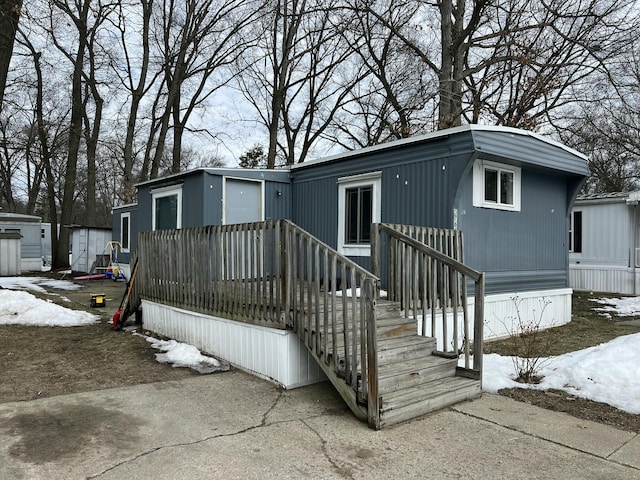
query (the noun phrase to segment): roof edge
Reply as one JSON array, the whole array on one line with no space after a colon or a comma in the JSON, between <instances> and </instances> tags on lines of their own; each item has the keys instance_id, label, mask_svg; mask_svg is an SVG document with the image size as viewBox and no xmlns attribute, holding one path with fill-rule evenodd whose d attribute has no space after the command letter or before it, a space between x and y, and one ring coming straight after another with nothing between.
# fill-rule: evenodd
<instances>
[{"instance_id":1,"label":"roof edge","mask_svg":"<svg viewBox=\"0 0 640 480\"><path fill-rule=\"evenodd\" d=\"M489 131L507 133L532 137L538 140L564 150L585 160L589 160L587 156L580 152L559 142L537 133L531 131L510 127L490 125L469 124L442 130L439 130L425 134L381 144L371 146L360 149L348 151L326 157L322 157L305 162L291 165L291 170L299 169L323 163L327 163L374 152L422 142L465 132L480 131Z\"/></svg>"}]
</instances>

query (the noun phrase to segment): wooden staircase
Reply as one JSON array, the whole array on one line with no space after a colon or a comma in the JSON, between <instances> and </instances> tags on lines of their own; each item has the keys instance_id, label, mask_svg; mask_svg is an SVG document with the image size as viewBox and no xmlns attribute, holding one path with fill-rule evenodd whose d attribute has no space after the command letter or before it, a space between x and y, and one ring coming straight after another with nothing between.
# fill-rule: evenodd
<instances>
[{"instance_id":1,"label":"wooden staircase","mask_svg":"<svg viewBox=\"0 0 640 480\"><path fill-rule=\"evenodd\" d=\"M394 424L445 408L459 402L481 396L481 382L477 380L456 376L458 359L441 357L436 354L436 338L418 336L416 319L405 318L401 315L399 302L379 302L376 306L378 329L378 386L380 413L380 428Z\"/></svg>"},{"instance_id":2,"label":"wooden staircase","mask_svg":"<svg viewBox=\"0 0 640 480\"><path fill-rule=\"evenodd\" d=\"M377 349L378 371L377 379L379 415L379 424L375 428L382 428L421 416L469 399L477 398L481 393L481 384L479 380L458 376L457 357L453 358L438 355L435 338L418 336L417 321L411 318L405 318L401 311L399 302L382 301L376 302L375 309L377 319ZM342 382L347 375L345 368L345 349L338 347L335 351L335 364L338 368L336 376L330 366L334 362L325 362L318 358L319 363L333 383ZM362 376L362 370L359 361L357 367L360 387ZM343 331L337 331L339 339Z\"/></svg>"}]
</instances>

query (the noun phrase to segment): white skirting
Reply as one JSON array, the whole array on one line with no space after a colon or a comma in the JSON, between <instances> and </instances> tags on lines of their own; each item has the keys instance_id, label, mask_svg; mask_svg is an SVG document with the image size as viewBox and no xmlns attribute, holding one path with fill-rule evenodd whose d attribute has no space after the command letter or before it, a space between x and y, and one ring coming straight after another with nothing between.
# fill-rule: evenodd
<instances>
[{"instance_id":1,"label":"white skirting","mask_svg":"<svg viewBox=\"0 0 640 480\"><path fill-rule=\"evenodd\" d=\"M565 324L571 320L571 306L572 288L485 295L484 312L484 339L488 340L507 337L521 331L520 326L530 327L534 324L544 329ZM441 315L437 316L435 333L431 328L431 320L427 318L426 336L434 336L437 340L437 349L447 349L453 341L453 314L449 312L447 316L448 338L444 339ZM470 298L468 311L469 319L469 336L473 339L474 298ZM460 345L464 337L463 326L463 313L458 313L458 344ZM422 317L418 321L418 334L422 336Z\"/></svg>"},{"instance_id":2,"label":"white skirting","mask_svg":"<svg viewBox=\"0 0 640 480\"><path fill-rule=\"evenodd\" d=\"M153 302L142 300L143 320L145 329L195 346L205 352L227 361L239 368L275 382L286 388L294 388L326 380L326 376L294 332L257 326L193 312ZM519 321L528 324L534 323L542 329L565 324L571 320L571 304L572 288L487 295L485 299L484 340L506 337L518 331ZM442 322L438 321L435 334L439 349L443 349ZM473 337L473 297L469 300L470 326L470 337ZM453 316L449 314L448 323L449 336L453 331ZM422 321L418 319L418 329L420 335ZM464 333L460 330L459 337L460 342ZM460 314L458 320L462 326L462 319ZM427 335L432 336L432 332L426 331Z\"/></svg>"},{"instance_id":3,"label":"white skirting","mask_svg":"<svg viewBox=\"0 0 640 480\"><path fill-rule=\"evenodd\" d=\"M601 265L591 265L570 264L570 284L573 289L580 290L602 292L606 292L636 295L640 290L640 268L636 269L636 281L634 286L634 269L623 266Z\"/></svg>"},{"instance_id":4,"label":"white skirting","mask_svg":"<svg viewBox=\"0 0 640 480\"><path fill-rule=\"evenodd\" d=\"M277 383L286 388L294 388L326 380L326 376L294 332L252 325L193 312L148 301L142 299L143 321L145 329L173 339L193 345L205 352L227 361L236 367Z\"/></svg>"},{"instance_id":5,"label":"white skirting","mask_svg":"<svg viewBox=\"0 0 640 480\"><path fill-rule=\"evenodd\" d=\"M484 320L484 339L502 338L518 332L518 323L521 322L525 325L537 324L542 329L563 325L571 321L572 307L572 288L532 291L488 295L485 297Z\"/></svg>"}]
</instances>

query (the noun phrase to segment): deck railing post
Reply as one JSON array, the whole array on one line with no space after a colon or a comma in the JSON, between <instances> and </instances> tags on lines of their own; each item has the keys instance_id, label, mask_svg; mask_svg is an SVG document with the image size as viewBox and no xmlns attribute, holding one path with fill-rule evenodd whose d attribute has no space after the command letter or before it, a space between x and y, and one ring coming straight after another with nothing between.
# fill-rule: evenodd
<instances>
[{"instance_id":1,"label":"deck railing post","mask_svg":"<svg viewBox=\"0 0 640 480\"><path fill-rule=\"evenodd\" d=\"M473 370L480 373L480 381L482 381L483 357L483 338L484 316L484 274L480 273L479 277L475 283L474 316L474 329Z\"/></svg>"},{"instance_id":2,"label":"deck railing post","mask_svg":"<svg viewBox=\"0 0 640 480\"><path fill-rule=\"evenodd\" d=\"M367 371L367 405L368 423L371 428L380 429L380 407L378 387L378 368L377 345L377 325L375 309L376 300L377 282L371 278L365 278L363 282L362 293L362 301L365 302L366 327Z\"/></svg>"},{"instance_id":3,"label":"deck railing post","mask_svg":"<svg viewBox=\"0 0 640 480\"><path fill-rule=\"evenodd\" d=\"M380 252L381 244L380 231L379 227L377 223L373 223L371 227L371 247L370 251L371 267L371 272L375 277L381 278L380 274L381 264L381 250ZM379 300L380 294L379 285L378 285L375 292L375 298Z\"/></svg>"}]
</instances>

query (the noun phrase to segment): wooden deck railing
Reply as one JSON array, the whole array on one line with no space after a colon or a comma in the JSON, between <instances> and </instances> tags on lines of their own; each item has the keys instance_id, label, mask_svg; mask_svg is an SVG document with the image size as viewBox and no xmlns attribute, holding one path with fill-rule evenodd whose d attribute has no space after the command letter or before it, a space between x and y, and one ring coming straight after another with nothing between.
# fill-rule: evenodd
<instances>
[{"instance_id":1,"label":"wooden deck railing","mask_svg":"<svg viewBox=\"0 0 640 480\"><path fill-rule=\"evenodd\" d=\"M224 226L212 226L140 233L138 249L140 264L138 294L143 299L244 322L294 330L320 363L355 413L365 421L378 414L376 335L375 303L378 278L289 221L280 220Z\"/></svg>"},{"instance_id":2,"label":"wooden deck railing","mask_svg":"<svg viewBox=\"0 0 640 480\"><path fill-rule=\"evenodd\" d=\"M457 356L463 352L465 360L460 374L479 377L482 367L482 355L474 355L471 368L471 352L482 352L482 338L484 286L483 275L462 264L462 239L459 232L375 224L372 233L372 272L367 271L288 220L280 220L224 226L214 226L140 233L138 244L139 270L135 294L142 299L248 323L294 330L309 349L356 415L373 425L379 424L376 300L379 294L381 259L386 258L388 300L400 302L405 316L421 319L421 334L437 337L442 355ZM475 285L475 306L472 348L466 283Z\"/></svg>"},{"instance_id":3,"label":"wooden deck railing","mask_svg":"<svg viewBox=\"0 0 640 480\"><path fill-rule=\"evenodd\" d=\"M138 250L140 262L139 294L142 298L186 309L233 319L240 321L265 325L285 329L287 306L283 301L281 246L279 242L280 228L274 221L245 224L144 232L140 234Z\"/></svg>"},{"instance_id":4,"label":"wooden deck railing","mask_svg":"<svg viewBox=\"0 0 640 480\"><path fill-rule=\"evenodd\" d=\"M372 274L380 276L382 258L386 259L388 300L400 302L405 316L420 320L421 335L438 338L439 355L455 357L464 354L464 370L470 375L480 377L482 367L484 304L484 274L474 270L463 264L462 232L450 230L382 224L374 224L372 232ZM473 345L471 339L467 283L474 285Z\"/></svg>"}]
</instances>

